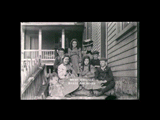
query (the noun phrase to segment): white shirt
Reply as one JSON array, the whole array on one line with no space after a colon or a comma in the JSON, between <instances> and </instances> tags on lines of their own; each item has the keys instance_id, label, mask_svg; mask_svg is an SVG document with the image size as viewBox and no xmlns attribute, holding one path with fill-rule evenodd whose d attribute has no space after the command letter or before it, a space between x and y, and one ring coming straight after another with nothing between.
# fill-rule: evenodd
<instances>
[{"instance_id":1,"label":"white shirt","mask_svg":"<svg viewBox=\"0 0 160 120\"><path fill-rule=\"evenodd\" d=\"M105 66L100 68L104 71L104 69L107 67Z\"/></svg>"},{"instance_id":2,"label":"white shirt","mask_svg":"<svg viewBox=\"0 0 160 120\"><path fill-rule=\"evenodd\" d=\"M64 65L63 63L59 65L58 68L58 75L60 79L68 78L72 76L72 77L75 76L76 73L74 72L70 65ZM71 76L68 75L67 70L68 70L71 69L72 71L72 72Z\"/></svg>"},{"instance_id":3,"label":"white shirt","mask_svg":"<svg viewBox=\"0 0 160 120\"><path fill-rule=\"evenodd\" d=\"M58 74L59 78L63 79L63 78L67 77L65 75L68 73L66 72L67 68L63 63L59 65L58 68Z\"/></svg>"}]
</instances>

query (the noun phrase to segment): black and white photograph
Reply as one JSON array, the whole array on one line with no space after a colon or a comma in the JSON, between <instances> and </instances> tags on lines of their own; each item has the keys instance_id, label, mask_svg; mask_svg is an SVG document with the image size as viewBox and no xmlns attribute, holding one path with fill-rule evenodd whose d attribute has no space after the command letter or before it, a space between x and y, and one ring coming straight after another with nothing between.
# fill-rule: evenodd
<instances>
[{"instance_id":1,"label":"black and white photograph","mask_svg":"<svg viewBox=\"0 0 160 120\"><path fill-rule=\"evenodd\" d=\"M23 100L140 100L139 68L139 50L140 22L136 21L104 21L102 22L20 22L20 46L21 44L20 53L20 72L21 77L20 82L20 99Z\"/></svg>"}]
</instances>

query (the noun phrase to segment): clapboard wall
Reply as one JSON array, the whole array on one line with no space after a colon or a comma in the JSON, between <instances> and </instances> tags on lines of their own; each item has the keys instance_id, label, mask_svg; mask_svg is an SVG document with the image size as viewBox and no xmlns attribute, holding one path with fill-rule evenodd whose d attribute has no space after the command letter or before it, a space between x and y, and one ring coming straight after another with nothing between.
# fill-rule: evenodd
<instances>
[{"instance_id":1,"label":"clapboard wall","mask_svg":"<svg viewBox=\"0 0 160 120\"><path fill-rule=\"evenodd\" d=\"M112 69L114 76L124 76L137 77L137 27L136 27L125 35L121 37L121 38L117 40L115 39L116 35L116 26L117 22L110 22L107 24L108 28L108 34L107 45L108 50L107 54L108 58L108 64Z\"/></svg>"},{"instance_id":2,"label":"clapboard wall","mask_svg":"<svg viewBox=\"0 0 160 120\"><path fill-rule=\"evenodd\" d=\"M117 31L118 27L117 26L121 23L115 22L106 22L106 50L106 55L108 59L108 66L110 66L114 76L115 80L119 81L119 86L121 86L121 94L122 92L131 93L135 93L136 95L136 89L137 89L136 85L137 81L137 25L135 24L134 28L131 29L122 35L120 38L116 39L118 34ZM129 89L125 88L130 86L130 85L135 88L127 88ZM127 84L128 85L124 85L123 82ZM131 83L136 83L134 84L129 84Z\"/></svg>"}]
</instances>

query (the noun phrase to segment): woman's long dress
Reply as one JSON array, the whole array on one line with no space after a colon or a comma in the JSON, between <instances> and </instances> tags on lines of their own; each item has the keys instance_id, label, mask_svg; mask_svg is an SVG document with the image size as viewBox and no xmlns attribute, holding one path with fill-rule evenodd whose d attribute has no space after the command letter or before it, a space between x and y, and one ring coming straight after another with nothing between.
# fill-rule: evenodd
<instances>
[{"instance_id":1,"label":"woman's long dress","mask_svg":"<svg viewBox=\"0 0 160 120\"><path fill-rule=\"evenodd\" d=\"M68 51L69 57L70 55L72 66L73 64L73 68L77 74L78 73L80 72L79 69L79 64L81 61L81 49L79 48L80 49L74 48L71 50L69 47Z\"/></svg>"},{"instance_id":2,"label":"woman's long dress","mask_svg":"<svg viewBox=\"0 0 160 120\"><path fill-rule=\"evenodd\" d=\"M64 65L62 62L62 64L58 66L58 75L60 79L59 82L60 85L61 83L62 89L61 88L63 95L64 96L72 92L78 88L79 86L79 82L77 81L76 80L73 85L71 82L71 79L75 79L77 76L77 75L73 69L70 65ZM68 71L70 70L73 72L71 73L66 72Z\"/></svg>"}]
</instances>

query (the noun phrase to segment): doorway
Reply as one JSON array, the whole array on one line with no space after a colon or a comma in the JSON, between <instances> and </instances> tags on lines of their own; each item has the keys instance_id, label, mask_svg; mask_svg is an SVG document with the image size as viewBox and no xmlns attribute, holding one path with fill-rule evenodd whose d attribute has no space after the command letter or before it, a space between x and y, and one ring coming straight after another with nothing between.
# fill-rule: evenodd
<instances>
[{"instance_id":1,"label":"doorway","mask_svg":"<svg viewBox=\"0 0 160 120\"><path fill-rule=\"evenodd\" d=\"M82 36L83 38L82 33L81 31L69 31L69 30L65 32L65 53L68 53L68 48L70 48L70 44L71 40L75 38L76 39L78 40L79 44L78 45L80 46L78 47L82 49L82 38L83 40Z\"/></svg>"}]
</instances>

